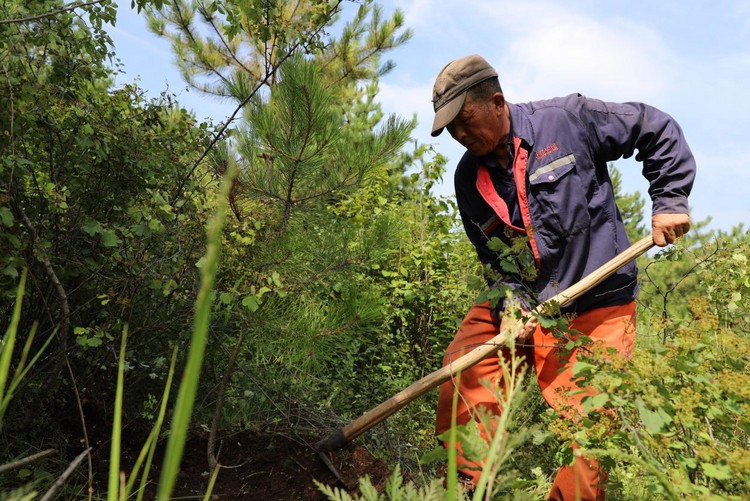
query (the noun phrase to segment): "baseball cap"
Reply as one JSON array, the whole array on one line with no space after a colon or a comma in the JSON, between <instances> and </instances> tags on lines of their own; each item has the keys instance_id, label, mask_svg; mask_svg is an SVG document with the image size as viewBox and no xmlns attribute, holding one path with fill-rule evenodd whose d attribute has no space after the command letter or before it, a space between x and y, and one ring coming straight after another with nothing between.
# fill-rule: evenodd
<instances>
[{"instance_id":1,"label":"baseball cap","mask_svg":"<svg viewBox=\"0 0 750 501\"><path fill-rule=\"evenodd\" d=\"M468 90L475 85L498 75L494 68L481 56L474 54L450 62L443 68L436 79L433 89L433 103L435 114L431 135L435 137L441 134L442 130L457 116L464 104Z\"/></svg>"}]
</instances>

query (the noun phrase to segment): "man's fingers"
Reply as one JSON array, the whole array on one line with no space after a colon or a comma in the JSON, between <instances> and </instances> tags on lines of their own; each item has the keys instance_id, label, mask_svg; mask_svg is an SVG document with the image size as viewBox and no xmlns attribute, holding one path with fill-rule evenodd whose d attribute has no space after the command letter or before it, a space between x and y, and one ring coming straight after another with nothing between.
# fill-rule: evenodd
<instances>
[{"instance_id":1,"label":"man's fingers","mask_svg":"<svg viewBox=\"0 0 750 501\"><path fill-rule=\"evenodd\" d=\"M531 338L538 325L538 320L534 317L533 317L525 323L524 328L522 332L519 336L519 338L525 340Z\"/></svg>"},{"instance_id":2,"label":"man's fingers","mask_svg":"<svg viewBox=\"0 0 750 501\"><path fill-rule=\"evenodd\" d=\"M655 214L652 218L652 232L655 245L662 247L671 244L688 232L690 228L690 220L688 214Z\"/></svg>"},{"instance_id":3,"label":"man's fingers","mask_svg":"<svg viewBox=\"0 0 750 501\"><path fill-rule=\"evenodd\" d=\"M661 230L659 229L654 228L654 230L652 231L654 243L659 247L663 247L667 245L667 242L665 236Z\"/></svg>"}]
</instances>

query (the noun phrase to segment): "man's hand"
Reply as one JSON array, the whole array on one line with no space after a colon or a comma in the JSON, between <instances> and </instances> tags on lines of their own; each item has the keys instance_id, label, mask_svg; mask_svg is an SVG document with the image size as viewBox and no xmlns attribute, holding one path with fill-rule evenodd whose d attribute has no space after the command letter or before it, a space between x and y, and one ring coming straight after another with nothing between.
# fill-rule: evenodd
<instances>
[{"instance_id":1,"label":"man's hand","mask_svg":"<svg viewBox=\"0 0 750 501\"><path fill-rule=\"evenodd\" d=\"M524 325L523 330L516 335L516 340L524 341L531 338L538 325L538 319L530 315L529 311L522 310L523 317L528 319ZM517 320L511 320L510 322L506 322L506 315L503 315L500 330L501 332L505 331L509 326L511 329L516 328ZM510 326L507 324L510 323Z\"/></svg>"},{"instance_id":2,"label":"man's hand","mask_svg":"<svg viewBox=\"0 0 750 501\"><path fill-rule=\"evenodd\" d=\"M690 217L686 214L666 214L655 214L652 218L652 231L654 243L658 246L663 247L674 242L690 230Z\"/></svg>"}]
</instances>

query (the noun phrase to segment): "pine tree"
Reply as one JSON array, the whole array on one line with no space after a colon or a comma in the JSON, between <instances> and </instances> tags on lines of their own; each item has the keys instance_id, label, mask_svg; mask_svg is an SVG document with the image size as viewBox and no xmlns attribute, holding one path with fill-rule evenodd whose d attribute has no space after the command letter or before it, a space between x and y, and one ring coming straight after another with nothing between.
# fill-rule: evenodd
<instances>
[{"instance_id":1,"label":"pine tree","mask_svg":"<svg viewBox=\"0 0 750 501\"><path fill-rule=\"evenodd\" d=\"M355 17L344 26L338 38L324 32L337 18L341 10L342 1L330 2L323 0L193 0L190 4L185 0L175 0L161 10L150 10L149 26L154 33L170 40L185 81L192 87L207 94L242 102L259 83L269 87L278 81L276 70L294 51L312 55L321 68L320 76L334 91L331 97L339 103L349 103L364 95L357 83L372 81L395 68L391 61L381 62L382 54L401 45L412 37L411 31L403 28L404 16L398 9L390 18L384 18L382 8L366 0L359 7Z\"/></svg>"},{"instance_id":2,"label":"pine tree","mask_svg":"<svg viewBox=\"0 0 750 501\"><path fill-rule=\"evenodd\" d=\"M616 202L624 223L629 238L633 243L646 235L647 230L643 223L644 217L643 210L645 202L639 191L632 193L623 193L622 188L622 175L612 162L609 167L611 181Z\"/></svg>"}]
</instances>

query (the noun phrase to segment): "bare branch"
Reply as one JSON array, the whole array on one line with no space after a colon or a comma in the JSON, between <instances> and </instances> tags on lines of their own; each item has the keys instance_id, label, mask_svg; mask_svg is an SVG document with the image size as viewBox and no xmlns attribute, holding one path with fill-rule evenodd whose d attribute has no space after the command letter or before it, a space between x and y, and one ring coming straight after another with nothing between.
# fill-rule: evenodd
<instances>
[{"instance_id":1,"label":"bare branch","mask_svg":"<svg viewBox=\"0 0 750 501\"><path fill-rule=\"evenodd\" d=\"M25 212L15 198L11 198L11 203L16 212L20 217L30 236L34 245L37 249L37 259L42 263L48 278L55 288L60 302L61 313L60 328L58 335L59 346L58 353L58 363L56 369L52 375L59 374L64 359L67 346L67 338L70 321L70 310L67 295L49 259L44 252L40 243L39 235Z\"/></svg>"},{"instance_id":2,"label":"bare branch","mask_svg":"<svg viewBox=\"0 0 750 501\"><path fill-rule=\"evenodd\" d=\"M27 457L4 465L0 465L0 474L4 474L4 473L18 469L44 458L54 455L58 452L56 449L48 449L43 451Z\"/></svg>"},{"instance_id":3,"label":"bare branch","mask_svg":"<svg viewBox=\"0 0 750 501\"><path fill-rule=\"evenodd\" d=\"M73 461L39 501L51 501L54 497L56 493L62 486L68 478L78 466L85 456L88 455L91 449L89 447L76 457Z\"/></svg>"},{"instance_id":4,"label":"bare branch","mask_svg":"<svg viewBox=\"0 0 750 501\"><path fill-rule=\"evenodd\" d=\"M217 399L213 418L208 439L207 454L209 466L209 471L213 472L218 465L218 454L215 454L214 447L217 433L226 394L226 390L232 375L236 360L244 339L245 331L243 331L240 336L229 359L227 367L224 373L220 388L217 395Z\"/></svg>"}]
</instances>

